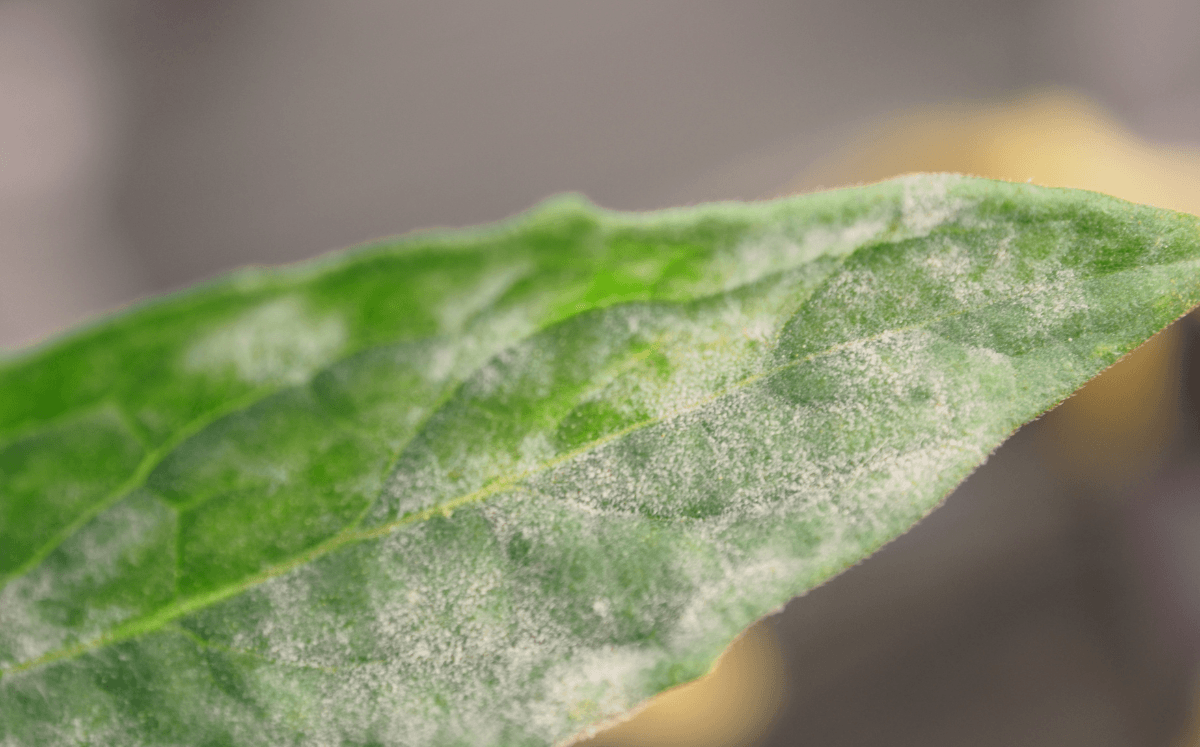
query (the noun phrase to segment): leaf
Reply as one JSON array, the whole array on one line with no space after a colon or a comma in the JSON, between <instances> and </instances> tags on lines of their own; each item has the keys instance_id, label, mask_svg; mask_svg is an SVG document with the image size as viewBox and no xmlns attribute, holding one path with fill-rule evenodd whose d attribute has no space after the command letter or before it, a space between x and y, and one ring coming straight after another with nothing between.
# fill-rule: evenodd
<instances>
[{"instance_id":1,"label":"leaf","mask_svg":"<svg viewBox=\"0 0 1200 747\"><path fill-rule=\"evenodd\" d=\"M638 215L613 214L568 197L494 228L412 236L286 269L248 271L127 312L7 362L0 370L0 739L5 744L551 744L704 671L747 624L857 561L922 517L1011 433L1200 301L1200 221L1091 193L938 175L751 205L725 204Z\"/></svg>"}]
</instances>

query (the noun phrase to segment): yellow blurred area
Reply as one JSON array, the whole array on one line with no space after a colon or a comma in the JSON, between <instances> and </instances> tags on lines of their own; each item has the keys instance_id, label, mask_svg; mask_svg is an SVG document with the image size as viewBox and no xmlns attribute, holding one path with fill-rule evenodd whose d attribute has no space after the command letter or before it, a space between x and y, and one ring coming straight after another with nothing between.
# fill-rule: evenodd
<instances>
[{"instance_id":1,"label":"yellow blurred area","mask_svg":"<svg viewBox=\"0 0 1200 747\"><path fill-rule=\"evenodd\" d=\"M1039 91L1010 101L980 105L947 105L906 114L871 128L800 176L785 193L874 181L913 171L946 171L1049 186L1086 189L1110 194L1127 200L1185 212L1200 213L1200 150L1164 147L1142 141L1111 118L1103 109L1080 95L1065 91Z\"/></svg>"},{"instance_id":2,"label":"yellow blurred area","mask_svg":"<svg viewBox=\"0 0 1200 747\"><path fill-rule=\"evenodd\" d=\"M1001 103L948 105L904 114L870 128L801 175L783 194L876 181L909 172L955 172L1042 185L1095 190L1140 203L1200 214L1200 150L1162 147L1140 140L1088 99L1065 91L1040 91ZM1118 362L1045 417L1050 449L1064 476L1089 486L1123 485L1151 468L1175 432L1180 392L1175 379L1180 352L1180 333L1173 326ZM769 627L760 622L728 649L709 676L659 695L631 718L579 745L720 746L754 744L782 703L787 680ZM1200 715L1178 745L1200 746Z\"/></svg>"},{"instance_id":3,"label":"yellow blurred area","mask_svg":"<svg viewBox=\"0 0 1200 747\"><path fill-rule=\"evenodd\" d=\"M670 690L653 699L632 717L605 730L594 738L575 743L579 747L701 747L709 745L749 745L762 736L782 701L785 689L785 674L777 646L767 625L760 621L745 631L720 657L709 674L699 680Z\"/></svg>"}]
</instances>

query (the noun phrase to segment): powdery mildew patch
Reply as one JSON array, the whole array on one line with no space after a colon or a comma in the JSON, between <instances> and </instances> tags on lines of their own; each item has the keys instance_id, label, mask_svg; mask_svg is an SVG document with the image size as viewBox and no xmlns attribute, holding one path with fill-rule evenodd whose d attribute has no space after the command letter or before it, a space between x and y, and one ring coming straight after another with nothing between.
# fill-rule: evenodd
<instances>
[{"instance_id":1,"label":"powdery mildew patch","mask_svg":"<svg viewBox=\"0 0 1200 747\"><path fill-rule=\"evenodd\" d=\"M104 590L130 570L159 566L162 552L169 553L174 527L174 513L147 496L139 494L118 503L92 520L32 572L11 582L0 591L0 662L9 665L33 659L68 644L86 640L146 611L170 593L171 567L143 576L144 594L124 595L103 594Z\"/></svg>"},{"instance_id":2,"label":"powdery mildew patch","mask_svg":"<svg viewBox=\"0 0 1200 747\"><path fill-rule=\"evenodd\" d=\"M327 365L346 339L345 323L333 313L316 314L309 310L300 297L288 296L266 302L201 338L188 348L182 359L184 370L222 374L229 370L245 381L257 384L272 381L296 384L305 380L320 367Z\"/></svg>"},{"instance_id":3,"label":"powdery mildew patch","mask_svg":"<svg viewBox=\"0 0 1200 747\"><path fill-rule=\"evenodd\" d=\"M903 187L902 210L902 221L913 237L921 237L929 234L931 230L958 217L966 205L966 200L949 196L949 188L962 180L961 176L950 174L937 174L933 175L910 175L899 180Z\"/></svg>"}]
</instances>

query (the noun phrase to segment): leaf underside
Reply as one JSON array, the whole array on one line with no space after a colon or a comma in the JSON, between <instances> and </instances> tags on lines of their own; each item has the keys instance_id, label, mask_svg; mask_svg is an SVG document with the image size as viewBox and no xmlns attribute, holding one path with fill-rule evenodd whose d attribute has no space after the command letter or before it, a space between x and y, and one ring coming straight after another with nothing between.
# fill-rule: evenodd
<instances>
[{"instance_id":1,"label":"leaf underside","mask_svg":"<svg viewBox=\"0 0 1200 747\"><path fill-rule=\"evenodd\" d=\"M925 515L1005 438L1200 301L1200 228L1195 218L1088 193L935 174L758 204L722 204L641 215L614 214L566 197L496 227L410 236L285 269L249 271L131 310L0 365L0 744L547 745L705 672L726 644L751 622L857 561Z\"/></svg>"}]
</instances>

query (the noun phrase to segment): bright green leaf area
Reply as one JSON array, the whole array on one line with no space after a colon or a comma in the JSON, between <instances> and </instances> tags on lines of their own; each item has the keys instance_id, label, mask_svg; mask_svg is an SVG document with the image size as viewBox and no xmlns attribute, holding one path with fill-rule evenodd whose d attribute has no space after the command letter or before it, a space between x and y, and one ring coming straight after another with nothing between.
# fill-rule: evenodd
<instances>
[{"instance_id":1,"label":"bright green leaf area","mask_svg":"<svg viewBox=\"0 0 1200 747\"><path fill-rule=\"evenodd\" d=\"M7 745L548 745L702 672L746 625L873 551L927 513L1009 434L1200 302L1200 223L1194 218L1090 193L936 175L756 204L722 204L640 215L611 213L569 197L492 228L415 235L284 269L246 271L97 323L0 365L0 743Z\"/></svg>"}]
</instances>

